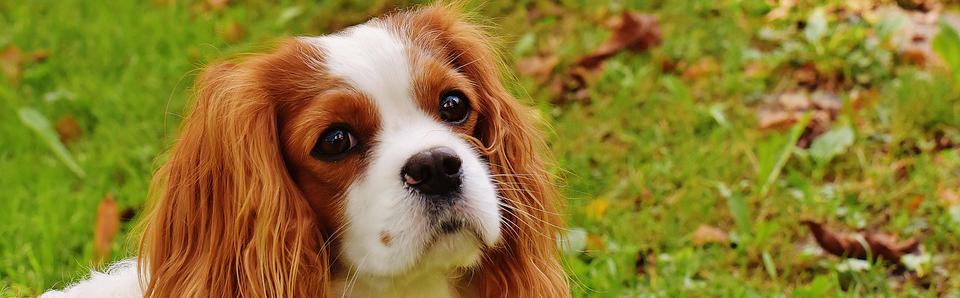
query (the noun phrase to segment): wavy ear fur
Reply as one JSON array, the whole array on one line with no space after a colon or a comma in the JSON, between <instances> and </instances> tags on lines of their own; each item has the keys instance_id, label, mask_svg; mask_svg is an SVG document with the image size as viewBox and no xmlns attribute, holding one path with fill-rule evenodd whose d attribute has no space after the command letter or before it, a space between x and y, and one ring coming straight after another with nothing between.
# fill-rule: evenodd
<instances>
[{"instance_id":1,"label":"wavy ear fur","mask_svg":"<svg viewBox=\"0 0 960 298\"><path fill-rule=\"evenodd\" d=\"M503 203L501 210L506 219L504 244L489 251L470 283L480 290L480 297L569 297L570 293L566 275L558 260L557 233L563 221L559 199L542 156L547 150L536 121L528 109L517 101L502 85L497 67L498 61L487 39L479 29L463 21L458 8L442 5L431 5L411 14L408 29L418 31L411 35L418 37L417 43L433 44L435 48L443 48L448 59L477 84L477 90L482 102L479 106L480 117L473 136L479 141L478 145L487 157Z\"/></svg>"},{"instance_id":2,"label":"wavy ear fur","mask_svg":"<svg viewBox=\"0 0 960 298\"><path fill-rule=\"evenodd\" d=\"M147 277L146 297L251 297L315 297L327 294L327 260L312 212L288 173L279 146L276 104L256 79L269 63L270 54L240 63L226 63L207 69L195 86L196 103L182 128L180 137L165 163L154 177L150 212L143 228L139 254L141 276Z\"/></svg>"}]
</instances>

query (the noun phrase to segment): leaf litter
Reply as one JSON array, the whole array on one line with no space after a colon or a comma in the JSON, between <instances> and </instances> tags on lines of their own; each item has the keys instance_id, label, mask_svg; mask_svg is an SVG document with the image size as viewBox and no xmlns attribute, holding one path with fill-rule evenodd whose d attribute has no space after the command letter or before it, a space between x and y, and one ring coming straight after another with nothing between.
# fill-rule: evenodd
<instances>
[{"instance_id":1,"label":"leaf litter","mask_svg":"<svg viewBox=\"0 0 960 298\"><path fill-rule=\"evenodd\" d=\"M864 231L853 233L837 231L823 223L810 220L804 220L800 222L807 226L819 246L827 252L836 256L860 259L866 259L879 258L900 265L903 255L919 253L920 242L915 238L900 241L897 236L880 232Z\"/></svg>"},{"instance_id":2,"label":"leaf litter","mask_svg":"<svg viewBox=\"0 0 960 298\"><path fill-rule=\"evenodd\" d=\"M587 54L576 60L569 68L567 72L554 77L549 88L555 96L553 103L562 104L571 101L588 102L588 95L587 88L590 76L602 67L604 61L625 50L636 52L643 52L662 43L662 35L657 17L643 13L626 11L606 22L612 31L611 37ZM523 62L523 65L518 65L522 72L527 72L536 79L543 81L544 73L550 73L556 65L548 55L542 55L541 58L529 58L541 60L531 60L521 59L518 63Z\"/></svg>"},{"instance_id":3,"label":"leaf litter","mask_svg":"<svg viewBox=\"0 0 960 298\"><path fill-rule=\"evenodd\" d=\"M107 194L98 205L96 219L94 227L94 239L93 243L94 251L94 263L98 265L102 264L109 259L111 243L119 228L121 217L116 203L112 194Z\"/></svg>"}]
</instances>

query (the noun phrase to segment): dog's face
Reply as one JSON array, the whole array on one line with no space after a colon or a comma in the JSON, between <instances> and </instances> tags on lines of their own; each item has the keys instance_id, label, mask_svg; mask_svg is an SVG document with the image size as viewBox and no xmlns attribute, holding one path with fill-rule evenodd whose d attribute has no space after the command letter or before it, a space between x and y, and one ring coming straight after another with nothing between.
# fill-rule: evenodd
<instances>
[{"instance_id":1,"label":"dog's face","mask_svg":"<svg viewBox=\"0 0 960 298\"><path fill-rule=\"evenodd\" d=\"M482 297L507 293L523 296L568 296L565 274L557 261L555 232L560 220L549 174L538 154L544 148L533 118L501 85L496 60L480 31L445 6L433 5L416 11L389 15L328 36L291 39L274 51L237 62L225 62L206 69L195 85L196 100L169 159L154 178L154 202L145 225L140 252L142 269L149 277L146 294L160 296L231 296L308 297L330 295L333 281L352 276L390 284L406 276L455 275Z\"/></svg>"},{"instance_id":2,"label":"dog's face","mask_svg":"<svg viewBox=\"0 0 960 298\"><path fill-rule=\"evenodd\" d=\"M330 36L303 38L296 41L303 51L291 51L289 61L301 60L310 77L305 77L298 83L318 85L315 95L290 101L283 111L281 134L286 156L296 181L339 249L343 264L362 274L395 275L423 267L467 266L476 262L482 247L495 245L500 237L500 215L496 188L486 163L472 141L480 107L490 100L479 96L477 81L459 70L443 50L414 42L418 37L395 19L370 21Z\"/></svg>"}]
</instances>

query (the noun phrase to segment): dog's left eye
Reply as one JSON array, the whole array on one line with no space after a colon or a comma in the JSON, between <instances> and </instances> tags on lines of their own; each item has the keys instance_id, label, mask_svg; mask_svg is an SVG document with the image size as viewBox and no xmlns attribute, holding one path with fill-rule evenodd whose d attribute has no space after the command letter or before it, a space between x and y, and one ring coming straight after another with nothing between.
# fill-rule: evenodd
<instances>
[{"instance_id":1,"label":"dog's left eye","mask_svg":"<svg viewBox=\"0 0 960 298\"><path fill-rule=\"evenodd\" d=\"M347 128L339 126L335 126L325 130L317 141L311 152L311 156L318 159L326 161L332 161L341 159L357 145L357 141L353 134Z\"/></svg>"},{"instance_id":2,"label":"dog's left eye","mask_svg":"<svg viewBox=\"0 0 960 298\"><path fill-rule=\"evenodd\" d=\"M461 92L453 90L455 91L448 91L441 94L438 110L441 119L447 122L455 124L459 124L464 122L469 114L470 108L469 102L465 95Z\"/></svg>"}]
</instances>

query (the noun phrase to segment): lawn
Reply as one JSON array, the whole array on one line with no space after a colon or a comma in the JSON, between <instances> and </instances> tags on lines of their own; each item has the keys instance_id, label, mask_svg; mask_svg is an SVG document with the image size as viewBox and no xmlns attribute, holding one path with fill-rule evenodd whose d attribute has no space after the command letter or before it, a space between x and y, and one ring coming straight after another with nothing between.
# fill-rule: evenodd
<instances>
[{"instance_id":1,"label":"lawn","mask_svg":"<svg viewBox=\"0 0 960 298\"><path fill-rule=\"evenodd\" d=\"M688 296L960 296L960 221L960 39L944 28L960 26L955 0L927 12L927 27L941 30L925 39L901 33L926 26L916 24L920 12L897 8L897 4L937 1L814 1L720 0L648 1L525 0L466 4L500 41L512 92L535 108L547 124L558 183L567 200L564 257L577 297ZM121 210L142 211L150 178L174 140L197 72L208 62L267 48L278 37L326 34L389 10L414 4L380 1L208 1L0 0L0 289L0 296L32 296L52 287L62 287L87 274L94 260L93 236L98 204L110 194ZM825 222L833 230L919 239L921 252L908 255L909 260L864 262L831 255L821 249L802 220ZM577 62L611 37L611 23L625 11L655 15L662 42L646 50L623 50L588 72L576 67ZM124 222L110 245L112 261L134 255L136 240L129 234L138 218ZM36 123L53 125L59 134L43 135Z\"/></svg>"}]
</instances>

